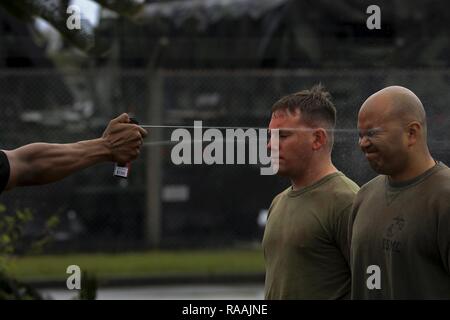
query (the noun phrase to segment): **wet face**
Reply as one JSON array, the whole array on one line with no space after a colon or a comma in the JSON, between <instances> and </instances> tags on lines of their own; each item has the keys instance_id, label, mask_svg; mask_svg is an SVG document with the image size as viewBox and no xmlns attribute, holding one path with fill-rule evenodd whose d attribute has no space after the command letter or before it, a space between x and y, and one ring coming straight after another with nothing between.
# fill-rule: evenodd
<instances>
[{"instance_id":1,"label":"wet face","mask_svg":"<svg viewBox=\"0 0 450 320\"><path fill-rule=\"evenodd\" d=\"M386 99L378 98L369 98L363 105L358 115L359 145L369 163L373 170L380 174L391 175L396 175L402 172L405 168L408 161L408 133L406 128L391 112L389 103Z\"/></svg>"},{"instance_id":2,"label":"wet face","mask_svg":"<svg viewBox=\"0 0 450 320\"><path fill-rule=\"evenodd\" d=\"M279 166L278 174L284 176L293 178L303 174L308 168L310 164L313 151L312 147L313 137L312 130L302 122L300 112L292 113L285 111L276 111L272 116L269 126L269 130L278 129L279 131L279 158L278 162ZM268 148L274 147L269 140Z\"/></svg>"}]
</instances>

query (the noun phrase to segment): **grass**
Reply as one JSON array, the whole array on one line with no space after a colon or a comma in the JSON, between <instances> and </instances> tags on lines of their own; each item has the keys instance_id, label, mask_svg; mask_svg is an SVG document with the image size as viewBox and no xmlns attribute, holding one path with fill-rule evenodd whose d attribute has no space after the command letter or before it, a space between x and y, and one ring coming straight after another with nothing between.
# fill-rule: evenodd
<instances>
[{"instance_id":1,"label":"grass","mask_svg":"<svg viewBox=\"0 0 450 320\"><path fill-rule=\"evenodd\" d=\"M41 279L66 279L68 275L65 271L69 265L77 265L83 270L94 274L99 278L131 277L185 275L195 275L199 274L208 275L246 273L264 273L263 253L259 250L223 250L221 251L152 251L140 253L114 254L88 254L22 257L14 259L11 264L9 271L17 278L22 280Z\"/></svg>"}]
</instances>

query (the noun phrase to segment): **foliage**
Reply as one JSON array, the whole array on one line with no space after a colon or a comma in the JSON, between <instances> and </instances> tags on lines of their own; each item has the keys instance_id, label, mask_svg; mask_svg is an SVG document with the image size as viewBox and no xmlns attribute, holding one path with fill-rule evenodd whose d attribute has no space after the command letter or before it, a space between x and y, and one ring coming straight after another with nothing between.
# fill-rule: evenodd
<instances>
[{"instance_id":1,"label":"foliage","mask_svg":"<svg viewBox=\"0 0 450 320\"><path fill-rule=\"evenodd\" d=\"M0 300L7 299L27 300L32 299L42 299L41 295L33 288L29 285L21 282L8 275L8 269L12 259L20 254L33 254L40 253L45 245L51 240L51 233L58 224L59 220L56 216L52 216L46 221L42 232L37 236L30 239L26 231L33 221L33 215L31 209L18 210L13 214L8 214L5 206L0 203Z\"/></svg>"}]
</instances>

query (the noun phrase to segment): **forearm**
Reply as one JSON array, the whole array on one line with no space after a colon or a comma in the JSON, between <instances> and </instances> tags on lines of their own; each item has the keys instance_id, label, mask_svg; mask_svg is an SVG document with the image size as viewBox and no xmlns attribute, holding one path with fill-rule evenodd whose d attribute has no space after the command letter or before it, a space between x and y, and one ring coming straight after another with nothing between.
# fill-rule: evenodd
<instances>
[{"instance_id":1,"label":"forearm","mask_svg":"<svg viewBox=\"0 0 450 320\"><path fill-rule=\"evenodd\" d=\"M135 160L139 154L143 139L147 135L147 131L135 124L129 123L129 118L127 114L122 115L110 121L101 138L92 140L81 141L76 143L64 144L33 143L14 150L4 151L7 156L10 168L9 173L9 179L5 189L8 190L18 186L42 184L50 183L61 179L75 172L101 162L110 161L121 163L125 163Z\"/></svg>"},{"instance_id":2,"label":"forearm","mask_svg":"<svg viewBox=\"0 0 450 320\"><path fill-rule=\"evenodd\" d=\"M21 173L16 178L15 185L33 185L50 183L61 179L75 172L100 162L111 160L111 153L108 147L108 143L105 139L101 139L90 140L67 144L57 144L35 143L24 146L13 151L13 161L10 161L11 165L11 173L17 172Z\"/></svg>"}]
</instances>

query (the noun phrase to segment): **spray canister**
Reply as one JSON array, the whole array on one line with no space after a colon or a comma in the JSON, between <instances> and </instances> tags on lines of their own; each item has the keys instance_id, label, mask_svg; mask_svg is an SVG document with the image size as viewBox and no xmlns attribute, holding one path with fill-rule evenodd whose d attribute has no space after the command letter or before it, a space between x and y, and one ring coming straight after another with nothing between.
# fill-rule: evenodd
<instances>
[{"instance_id":1,"label":"spray canister","mask_svg":"<svg viewBox=\"0 0 450 320\"><path fill-rule=\"evenodd\" d=\"M129 172L131 168L131 163L130 162L123 164L115 163L114 171L113 174L114 176L123 178L127 179ZM139 124L137 120L134 118L130 118L130 123L137 124Z\"/></svg>"}]
</instances>

